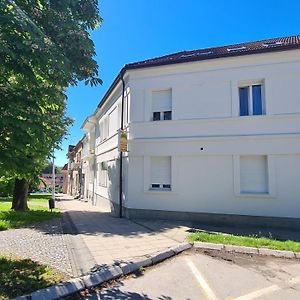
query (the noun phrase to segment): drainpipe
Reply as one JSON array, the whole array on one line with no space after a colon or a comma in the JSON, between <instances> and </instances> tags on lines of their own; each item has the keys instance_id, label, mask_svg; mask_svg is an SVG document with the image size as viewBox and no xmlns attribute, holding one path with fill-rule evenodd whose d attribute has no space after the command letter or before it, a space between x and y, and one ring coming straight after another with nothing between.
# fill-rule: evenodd
<instances>
[{"instance_id":1,"label":"drainpipe","mask_svg":"<svg viewBox=\"0 0 300 300\"><path fill-rule=\"evenodd\" d=\"M122 186L123 178L123 153L120 147L120 159L119 178L119 218L122 218L123 216L123 210L122 212L123 204L123 184ZM124 100L125 88L125 84L123 76L123 74L121 74L122 87L122 91L121 110L121 124L120 128L121 132L121 134L124 128L123 115L124 117Z\"/></svg>"},{"instance_id":2,"label":"drainpipe","mask_svg":"<svg viewBox=\"0 0 300 300\"><path fill-rule=\"evenodd\" d=\"M92 205L95 205L96 201L95 192L95 179L97 176L96 171L97 173L96 160L96 122L92 122L94 125L94 149L93 158L93 190L92 201ZM91 152L91 148L90 146L90 150ZM90 168L89 171L90 173Z\"/></svg>"}]
</instances>

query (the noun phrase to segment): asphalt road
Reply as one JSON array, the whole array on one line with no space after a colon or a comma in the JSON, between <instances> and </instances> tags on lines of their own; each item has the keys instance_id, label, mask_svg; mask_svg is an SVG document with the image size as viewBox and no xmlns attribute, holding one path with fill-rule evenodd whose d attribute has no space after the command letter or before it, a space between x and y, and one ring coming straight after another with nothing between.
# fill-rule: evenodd
<instances>
[{"instance_id":1,"label":"asphalt road","mask_svg":"<svg viewBox=\"0 0 300 300\"><path fill-rule=\"evenodd\" d=\"M264 257L222 253L214 252L207 254L196 252L189 252L166 261L154 267L149 268L140 274L131 276L107 288L98 291L89 296L81 299L123 299L156 299L160 300L205 299L213 300L230 299L242 300L259 299L286 299L291 300L296 299L300 299L300 260L294 260Z\"/></svg>"}]
</instances>

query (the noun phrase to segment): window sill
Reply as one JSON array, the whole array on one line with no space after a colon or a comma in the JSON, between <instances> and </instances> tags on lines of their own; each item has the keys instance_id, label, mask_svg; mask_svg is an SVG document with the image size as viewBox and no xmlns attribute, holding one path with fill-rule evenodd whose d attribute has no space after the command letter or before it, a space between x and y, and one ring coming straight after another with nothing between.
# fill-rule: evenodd
<instances>
[{"instance_id":1,"label":"window sill","mask_svg":"<svg viewBox=\"0 0 300 300\"><path fill-rule=\"evenodd\" d=\"M144 193L147 194L156 194L167 195L171 195L176 194L175 192L171 190L155 189L148 189L150 190L145 190Z\"/></svg>"},{"instance_id":2,"label":"window sill","mask_svg":"<svg viewBox=\"0 0 300 300\"><path fill-rule=\"evenodd\" d=\"M149 122L161 122L172 121L172 119L164 120L166 119L162 120L152 120Z\"/></svg>"},{"instance_id":3,"label":"window sill","mask_svg":"<svg viewBox=\"0 0 300 300\"><path fill-rule=\"evenodd\" d=\"M263 198L270 199L275 197L275 195L268 193L238 193L234 195L237 197L254 198Z\"/></svg>"}]
</instances>

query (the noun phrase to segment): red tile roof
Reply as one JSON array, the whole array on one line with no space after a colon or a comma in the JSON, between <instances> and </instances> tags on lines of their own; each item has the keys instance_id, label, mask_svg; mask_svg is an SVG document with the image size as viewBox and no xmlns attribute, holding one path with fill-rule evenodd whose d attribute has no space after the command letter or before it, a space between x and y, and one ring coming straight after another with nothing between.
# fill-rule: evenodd
<instances>
[{"instance_id":1,"label":"red tile roof","mask_svg":"<svg viewBox=\"0 0 300 300\"><path fill-rule=\"evenodd\" d=\"M98 108L102 107L108 97L114 88L121 79L127 70L151 67L197 61L201 61L211 59L216 59L226 57L230 57L263 53L286 51L296 49L300 49L300 34L295 36L283 37L257 41L253 42L248 42L224 46L187 51L183 51L159 57L137 62L126 64L121 70L100 102Z\"/></svg>"},{"instance_id":2,"label":"red tile roof","mask_svg":"<svg viewBox=\"0 0 300 300\"><path fill-rule=\"evenodd\" d=\"M142 61L132 63L125 65L124 69L132 69L141 68L164 65L173 64L211 59L236 56L255 54L261 53L283 51L293 49L300 48L300 35L295 36L276 38L252 42L243 43L224 46L218 47L209 48L187 51L183 51L176 53L163 56Z\"/></svg>"}]
</instances>

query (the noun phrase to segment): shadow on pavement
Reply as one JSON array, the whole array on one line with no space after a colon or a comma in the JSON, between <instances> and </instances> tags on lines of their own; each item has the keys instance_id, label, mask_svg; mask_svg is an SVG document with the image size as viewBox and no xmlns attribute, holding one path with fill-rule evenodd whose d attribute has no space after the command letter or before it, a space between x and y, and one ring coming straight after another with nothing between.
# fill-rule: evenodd
<instances>
[{"instance_id":1,"label":"shadow on pavement","mask_svg":"<svg viewBox=\"0 0 300 300\"><path fill-rule=\"evenodd\" d=\"M114 287L110 289L105 289L101 291L97 291L97 292L87 297L83 297L80 299L87 299L94 300L98 299L105 300L113 300L117 299L126 300L151 300L154 298L151 298L147 295L134 292L124 291L117 287ZM172 298L168 296L163 295L157 298L159 300L172 300Z\"/></svg>"},{"instance_id":2,"label":"shadow on pavement","mask_svg":"<svg viewBox=\"0 0 300 300\"><path fill-rule=\"evenodd\" d=\"M67 212L63 212L63 222L68 224L65 228L64 233L74 235L80 234L89 235L101 235L102 237L121 236L139 238L143 238L143 234L151 235L155 235L159 233L166 234L169 238L182 242L187 234L196 230L206 231L248 236L253 236L266 237L281 240L289 240L300 241L300 231L286 229L266 227L240 226L228 226L195 222L166 220L157 220L137 219L129 220L125 218L121 219L113 216L108 212L96 211L88 211L72 210ZM46 233L52 233L52 229L43 226L35 228ZM181 231L180 240L176 239L176 232ZM71 198L58 200L60 202L72 200ZM174 233L170 233L172 229Z\"/></svg>"}]
</instances>

